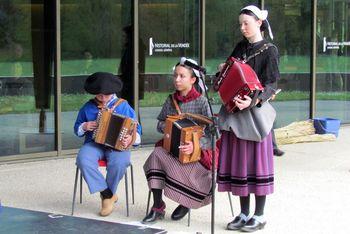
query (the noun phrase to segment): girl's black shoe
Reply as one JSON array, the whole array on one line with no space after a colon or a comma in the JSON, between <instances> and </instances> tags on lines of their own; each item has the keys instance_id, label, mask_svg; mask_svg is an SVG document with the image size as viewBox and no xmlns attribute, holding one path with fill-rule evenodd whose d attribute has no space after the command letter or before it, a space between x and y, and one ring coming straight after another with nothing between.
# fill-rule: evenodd
<instances>
[{"instance_id":1,"label":"girl's black shoe","mask_svg":"<svg viewBox=\"0 0 350 234\"><path fill-rule=\"evenodd\" d=\"M184 207L186 206L179 205L173 212L171 216L171 219L174 220L179 220L183 218L188 213L189 209L190 208Z\"/></svg>"},{"instance_id":2,"label":"girl's black shoe","mask_svg":"<svg viewBox=\"0 0 350 234\"><path fill-rule=\"evenodd\" d=\"M163 205L159 208L152 207L150 212L142 221L143 224L149 224L154 223L158 220L160 220L164 219L165 213L165 208L166 206L164 202Z\"/></svg>"}]
</instances>

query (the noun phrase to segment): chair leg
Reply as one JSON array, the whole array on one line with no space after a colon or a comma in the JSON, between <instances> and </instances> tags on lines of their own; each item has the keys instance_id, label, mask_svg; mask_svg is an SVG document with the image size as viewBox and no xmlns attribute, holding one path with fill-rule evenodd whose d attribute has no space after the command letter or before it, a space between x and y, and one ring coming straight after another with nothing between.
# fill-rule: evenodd
<instances>
[{"instance_id":1,"label":"chair leg","mask_svg":"<svg viewBox=\"0 0 350 234\"><path fill-rule=\"evenodd\" d=\"M82 173L80 170L80 204L82 204L82 195L83 185L82 187L83 179Z\"/></svg>"},{"instance_id":2,"label":"chair leg","mask_svg":"<svg viewBox=\"0 0 350 234\"><path fill-rule=\"evenodd\" d=\"M190 221L191 209L189 209L188 214L188 228L190 225Z\"/></svg>"},{"instance_id":3,"label":"chair leg","mask_svg":"<svg viewBox=\"0 0 350 234\"><path fill-rule=\"evenodd\" d=\"M75 203L76 195L77 185L78 179L79 169L80 168L76 167L76 172L74 186L73 198L72 205L71 215L73 216L74 212Z\"/></svg>"},{"instance_id":4,"label":"chair leg","mask_svg":"<svg viewBox=\"0 0 350 234\"><path fill-rule=\"evenodd\" d=\"M136 204L134 202L134 181L133 170L133 166L134 165L130 164L131 174L131 182L132 188L131 186L132 192L132 204Z\"/></svg>"},{"instance_id":5,"label":"chair leg","mask_svg":"<svg viewBox=\"0 0 350 234\"><path fill-rule=\"evenodd\" d=\"M151 190L149 190L147 204L146 213L146 217L148 215L149 207L150 204Z\"/></svg>"},{"instance_id":6,"label":"chair leg","mask_svg":"<svg viewBox=\"0 0 350 234\"><path fill-rule=\"evenodd\" d=\"M230 192L228 192L228 196L230 204L231 211L233 218L234 216L233 207L231 197Z\"/></svg>"},{"instance_id":7,"label":"chair leg","mask_svg":"<svg viewBox=\"0 0 350 234\"><path fill-rule=\"evenodd\" d=\"M129 202L128 187L128 180L127 169L125 172L125 183L126 199L126 203L127 217L129 217Z\"/></svg>"}]
</instances>

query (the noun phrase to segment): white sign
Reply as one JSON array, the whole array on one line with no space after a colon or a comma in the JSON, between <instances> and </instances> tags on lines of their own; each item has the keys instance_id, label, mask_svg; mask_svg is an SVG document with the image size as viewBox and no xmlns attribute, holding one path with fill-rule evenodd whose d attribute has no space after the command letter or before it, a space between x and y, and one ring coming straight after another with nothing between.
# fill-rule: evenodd
<instances>
[{"instance_id":1,"label":"white sign","mask_svg":"<svg viewBox=\"0 0 350 234\"><path fill-rule=\"evenodd\" d=\"M328 49L339 49L341 45L342 46L348 46L350 45L350 41L346 42L328 42L326 41L326 37L324 37L323 40L323 52L324 52Z\"/></svg>"},{"instance_id":2,"label":"white sign","mask_svg":"<svg viewBox=\"0 0 350 234\"><path fill-rule=\"evenodd\" d=\"M190 48L190 43L187 42L183 43L184 42L178 43L159 43L154 42L152 37L150 37L149 40L149 55L152 56L153 54L159 52L157 53L173 52L174 49L185 48Z\"/></svg>"}]
</instances>

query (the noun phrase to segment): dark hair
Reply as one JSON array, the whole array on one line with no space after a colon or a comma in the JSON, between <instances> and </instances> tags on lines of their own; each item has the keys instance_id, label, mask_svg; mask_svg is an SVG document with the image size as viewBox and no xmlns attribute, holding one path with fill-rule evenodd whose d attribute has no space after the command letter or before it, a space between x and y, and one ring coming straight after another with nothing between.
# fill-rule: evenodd
<instances>
[{"instance_id":1,"label":"dark hair","mask_svg":"<svg viewBox=\"0 0 350 234\"><path fill-rule=\"evenodd\" d=\"M181 65L179 61L175 66L176 69L177 66L181 66L186 68L190 70L191 71L191 75L192 77L196 77L197 78L196 83L198 80L198 78L194 72L193 68L190 67L186 65L182 64Z\"/></svg>"},{"instance_id":2,"label":"dark hair","mask_svg":"<svg viewBox=\"0 0 350 234\"><path fill-rule=\"evenodd\" d=\"M245 9L240 12L240 15L243 14L245 14L251 16L253 16L256 20L260 20L259 19L252 11ZM268 26L266 20L262 20L262 24L260 28L261 33L262 32L268 29Z\"/></svg>"}]
</instances>

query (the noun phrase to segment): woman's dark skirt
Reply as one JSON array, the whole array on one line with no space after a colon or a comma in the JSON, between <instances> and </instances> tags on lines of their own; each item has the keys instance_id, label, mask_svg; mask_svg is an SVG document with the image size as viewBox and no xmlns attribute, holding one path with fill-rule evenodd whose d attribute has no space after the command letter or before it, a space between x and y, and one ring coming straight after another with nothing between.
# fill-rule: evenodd
<instances>
[{"instance_id":1,"label":"woman's dark skirt","mask_svg":"<svg viewBox=\"0 0 350 234\"><path fill-rule=\"evenodd\" d=\"M218 176L217 175L218 191L222 192L227 191L231 192L235 195L240 196L246 196L251 193L261 196L273 193L274 189L274 173L273 154L272 139L271 132L262 142L248 141L237 138L233 132L223 131L221 137L221 141Z\"/></svg>"}]
</instances>

